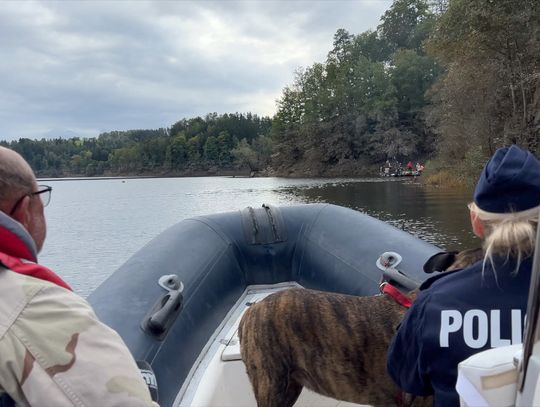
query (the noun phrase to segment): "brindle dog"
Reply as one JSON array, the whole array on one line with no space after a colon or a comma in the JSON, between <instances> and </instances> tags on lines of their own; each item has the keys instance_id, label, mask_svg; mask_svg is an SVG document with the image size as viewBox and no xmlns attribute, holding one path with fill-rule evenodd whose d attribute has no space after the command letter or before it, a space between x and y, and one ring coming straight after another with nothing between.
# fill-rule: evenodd
<instances>
[{"instance_id":1,"label":"brindle dog","mask_svg":"<svg viewBox=\"0 0 540 407\"><path fill-rule=\"evenodd\" d=\"M406 310L393 299L383 295L363 297L303 289L289 289L272 294L248 308L241 320L239 330L241 353L259 407L289 407L294 405L303 387L332 398L362 404L370 404L374 406L411 405L431 405L431 398L416 398L402 393L386 372L386 354L391 339ZM458 253L440 253L432 257L423 268L426 272L454 270L476 262L482 258L481 248Z\"/></svg>"}]
</instances>

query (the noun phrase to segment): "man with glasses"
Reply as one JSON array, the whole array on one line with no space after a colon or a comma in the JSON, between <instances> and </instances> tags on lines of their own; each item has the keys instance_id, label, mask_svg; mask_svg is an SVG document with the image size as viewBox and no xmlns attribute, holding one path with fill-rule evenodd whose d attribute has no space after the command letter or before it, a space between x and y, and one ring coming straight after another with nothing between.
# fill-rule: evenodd
<instances>
[{"instance_id":1,"label":"man with glasses","mask_svg":"<svg viewBox=\"0 0 540 407\"><path fill-rule=\"evenodd\" d=\"M149 391L129 351L117 333L99 321L87 302L72 292L67 283L53 272L37 263L37 254L42 248L46 235L44 208L50 201L52 187L37 185L34 174L27 162L18 153L0 146L0 394L5 392L16 402L23 406L153 406Z\"/></svg>"}]
</instances>

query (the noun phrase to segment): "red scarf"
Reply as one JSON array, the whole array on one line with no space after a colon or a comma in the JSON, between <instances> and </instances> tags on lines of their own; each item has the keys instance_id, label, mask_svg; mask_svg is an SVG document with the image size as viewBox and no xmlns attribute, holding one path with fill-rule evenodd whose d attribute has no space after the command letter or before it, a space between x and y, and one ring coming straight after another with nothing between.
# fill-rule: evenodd
<instances>
[{"instance_id":1,"label":"red scarf","mask_svg":"<svg viewBox=\"0 0 540 407\"><path fill-rule=\"evenodd\" d=\"M36 258L35 252L27 246L22 238L17 235L14 231L4 227L0 223L0 263L14 272L26 275L51 282L61 287L72 290L70 286L51 270L35 262Z\"/></svg>"},{"instance_id":2,"label":"red scarf","mask_svg":"<svg viewBox=\"0 0 540 407\"><path fill-rule=\"evenodd\" d=\"M36 263L30 262L24 262L20 259L0 252L0 262L9 269L15 272L51 282L61 287L72 290L70 286L59 277L59 276L49 269Z\"/></svg>"}]
</instances>

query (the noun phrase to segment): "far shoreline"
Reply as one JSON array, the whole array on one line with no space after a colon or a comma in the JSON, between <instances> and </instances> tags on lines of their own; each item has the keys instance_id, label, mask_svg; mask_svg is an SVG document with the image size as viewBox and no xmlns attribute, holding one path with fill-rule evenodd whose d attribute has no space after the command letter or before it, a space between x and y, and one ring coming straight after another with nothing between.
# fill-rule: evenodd
<instances>
[{"instance_id":1,"label":"far shoreline","mask_svg":"<svg viewBox=\"0 0 540 407\"><path fill-rule=\"evenodd\" d=\"M86 176L74 177L37 177L37 181L70 181L93 180L117 180L140 179L174 178L198 178L211 177L234 178L274 178L297 179L309 178L318 179L346 179L373 178L390 179L395 180L398 178L382 177L374 175L370 175L360 176L356 175L344 176L316 176L312 175L294 176L272 175L256 175L252 176L248 175L207 174L205 175L150 175L128 176L96 176L90 177ZM405 176L399 179L406 179Z\"/></svg>"}]
</instances>

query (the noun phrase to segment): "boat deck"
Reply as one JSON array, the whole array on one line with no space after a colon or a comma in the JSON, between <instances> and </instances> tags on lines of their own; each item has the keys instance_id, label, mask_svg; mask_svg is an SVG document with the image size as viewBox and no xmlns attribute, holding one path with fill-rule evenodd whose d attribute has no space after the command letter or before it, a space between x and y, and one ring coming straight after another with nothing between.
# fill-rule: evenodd
<instances>
[{"instance_id":1,"label":"boat deck","mask_svg":"<svg viewBox=\"0 0 540 407\"><path fill-rule=\"evenodd\" d=\"M245 291L206 345L186 380L175 401L174 406L187 407L209 407L213 406L226 407L257 407L256 401L240 355L240 346L237 333L240 320L250 303L258 302L269 294L288 288L301 286L294 282L286 282L268 286L249 286ZM294 407L351 407L360 405L328 398L304 389Z\"/></svg>"}]
</instances>

